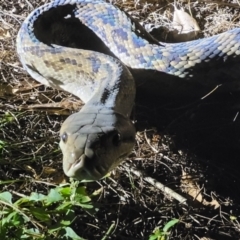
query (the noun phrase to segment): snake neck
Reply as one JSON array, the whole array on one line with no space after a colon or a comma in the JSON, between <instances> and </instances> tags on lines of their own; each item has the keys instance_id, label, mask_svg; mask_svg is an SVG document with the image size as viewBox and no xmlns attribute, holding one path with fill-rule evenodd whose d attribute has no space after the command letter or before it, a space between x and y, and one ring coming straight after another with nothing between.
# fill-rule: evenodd
<instances>
[{"instance_id":1,"label":"snake neck","mask_svg":"<svg viewBox=\"0 0 240 240\"><path fill-rule=\"evenodd\" d=\"M93 96L86 102L85 108L89 108L91 107L96 109L106 109L106 111L110 110L129 118L133 107L136 91L135 82L129 70L117 60L112 59L116 64L112 69L108 68L107 72L108 74L99 81L99 85L95 88Z\"/></svg>"}]
</instances>

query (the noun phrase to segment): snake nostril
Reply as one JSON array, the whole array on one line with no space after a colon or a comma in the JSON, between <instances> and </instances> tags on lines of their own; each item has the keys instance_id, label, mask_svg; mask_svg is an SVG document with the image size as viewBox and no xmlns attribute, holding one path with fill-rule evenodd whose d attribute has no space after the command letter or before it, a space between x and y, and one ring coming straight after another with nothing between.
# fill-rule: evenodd
<instances>
[{"instance_id":1,"label":"snake nostril","mask_svg":"<svg viewBox=\"0 0 240 240\"><path fill-rule=\"evenodd\" d=\"M112 141L113 145L115 146L119 146L121 143L121 136L118 132L113 136Z\"/></svg>"},{"instance_id":2,"label":"snake nostril","mask_svg":"<svg viewBox=\"0 0 240 240\"><path fill-rule=\"evenodd\" d=\"M65 143L67 142L68 136L66 132L64 132L61 136L62 141Z\"/></svg>"}]
</instances>

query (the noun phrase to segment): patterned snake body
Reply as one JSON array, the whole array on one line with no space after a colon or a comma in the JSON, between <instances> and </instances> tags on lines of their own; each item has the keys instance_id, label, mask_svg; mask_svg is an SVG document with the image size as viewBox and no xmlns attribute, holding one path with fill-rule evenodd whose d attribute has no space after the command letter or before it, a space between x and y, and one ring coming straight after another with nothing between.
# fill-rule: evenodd
<instances>
[{"instance_id":1,"label":"patterned snake body","mask_svg":"<svg viewBox=\"0 0 240 240\"><path fill-rule=\"evenodd\" d=\"M63 170L69 176L81 179L99 179L121 162L131 151L134 145L135 130L129 118L134 103L135 91L134 80L128 68L137 69L146 69L161 71L188 80L201 73L203 64L209 64L208 72L215 71L215 68L220 67L230 59L240 58L240 29L236 29L208 38L182 43L173 44L151 43L147 40L140 37L139 31L136 26L126 14L112 5L100 0L56 0L40 7L32 12L23 23L17 37L17 52L24 67L32 77L43 84L67 91L77 96L86 103L81 111L70 116L63 124L60 132L61 138L60 146L63 153ZM93 51L60 46L55 44L49 44L39 41L34 32L34 24L44 13L61 6L69 8L68 14L64 14L63 18L76 18L94 32L104 43L117 58Z\"/></svg>"}]
</instances>

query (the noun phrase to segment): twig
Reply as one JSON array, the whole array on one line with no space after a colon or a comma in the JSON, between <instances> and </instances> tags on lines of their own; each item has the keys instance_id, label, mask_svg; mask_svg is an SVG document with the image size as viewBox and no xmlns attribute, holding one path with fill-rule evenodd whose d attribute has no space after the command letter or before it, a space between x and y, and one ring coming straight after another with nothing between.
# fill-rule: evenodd
<instances>
[{"instance_id":1,"label":"twig","mask_svg":"<svg viewBox=\"0 0 240 240\"><path fill-rule=\"evenodd\" d=\"M151 144L149 139L148 138L146 134L146 129L144 132L144 136L146 140L147 143L152 150L156 153L160 152L158 151L160 150L155 149Z\"/></svg>"},{"instance_id":2,"label":"twig","mask_svg":"<svg viewBox=\"0 0 240 240\"><path fill-rule=\"evenodd\" d=\"M110 238L110 235L114 229L115 227L115 222L113 222L104 236L101 240L106 240L109 236Z\"/></svg>"},{"instance_id":3,"label":"twig","mask_svg":"<svg viewBox=\"0 0 240 240\"><path fill-rule=\"evenodd\" d=\"M147 182L154 186L160 190L165 194L169 195L173 198L180 202L180 204L188 205L187 203L187 199L183 197L179 194L174 191L168 187L164 185L156 180L150 177L144 175L141 171L137 170L132 167L131 167L127 164L123 165L126 171L129 171L137 176L141 178Z\"/></svg>"},{"instance_id":4,"label":"twig","mask_svg":"<svg viewBox=\"0 0 240 240\"><path fill-rule=\"evenodd\" d=\"M215 91L220 87L221 87L222 84L218 85L212 90L211 91L201 98L201 100L202 100L207 97Z\"/></svg>"}]
</instances>

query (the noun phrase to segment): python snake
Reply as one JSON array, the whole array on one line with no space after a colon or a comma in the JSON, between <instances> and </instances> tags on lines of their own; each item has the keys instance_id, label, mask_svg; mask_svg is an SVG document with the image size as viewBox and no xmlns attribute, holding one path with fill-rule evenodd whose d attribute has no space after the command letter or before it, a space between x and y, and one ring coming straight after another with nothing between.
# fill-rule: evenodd
<instances>
[{"instance_id":1,"label":"python snake","mask_svg":"<svg viewBox=\"0 0 240 240\"><path fill-rule=\"evenodd\" d=\"M125 159L133 149L135 140L135 129L130 119L130 115L134 104L135 92L135 82L131 69L153 70L157 72L162 72L186 81L199 77L204 82L208 81L205 77L222 70L223 66L227 66L232 62L239 62L240 48L240 29L234 29L212 37L182 43L172 44L158 43L141 37L137 26L128 15L114 6L102 0L56 0L38 8L31 13L22 24L17 37L17 51L21 62L24 68L34 79L47 86L64 90L78 97L85 102L85 106L78 112L68 117L61 127L60 134L61 139L60 145L63 155L63 168L66 175L79 179L96 180L101 178ZM92 30L101 40L109 50L109 55L88 49L80 49L70 45L63 46L44 40L48 35L49 25L54 17L64 21L75 20ZM48 12L51 16L45 23L46 34L39 38L36 31L38 20ZM84 43L84 34L82 38Z\"/></svg>"}]
</instances>

